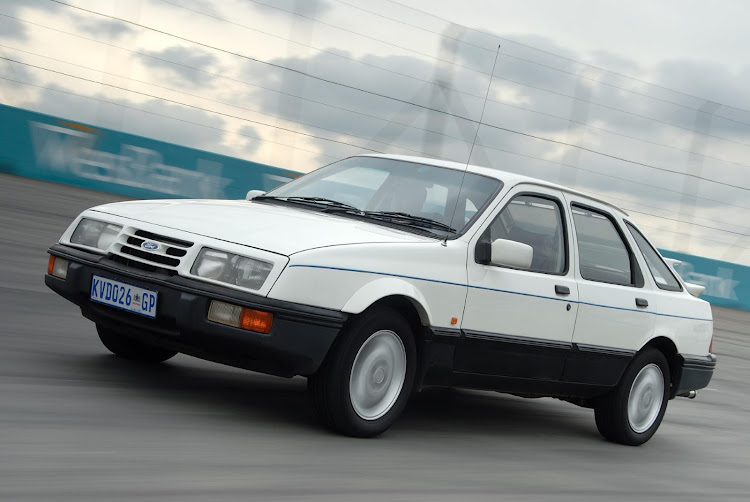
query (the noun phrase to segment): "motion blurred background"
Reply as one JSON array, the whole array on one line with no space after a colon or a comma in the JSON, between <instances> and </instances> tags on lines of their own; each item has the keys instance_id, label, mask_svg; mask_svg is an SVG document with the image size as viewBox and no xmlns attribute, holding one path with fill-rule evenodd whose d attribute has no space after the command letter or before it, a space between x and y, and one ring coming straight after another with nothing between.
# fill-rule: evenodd
<instances>
[{"instance_id":1,"label":"motion blurred background","mask_svg":"<svg viewBox=\"0 0 750 502\"><path fill-rule=\"evenodd\" d=\"M42 286L46 250L82 208L125 197L242 197L251 188L267 189L345 156L375 152L443 158L525 174L592 192L626 210L664 254L685 261L679 270L685 279L708 286L705 297L714 304L750 310L750 65L747 58L749 5L744 0L703 1L461 0L1 0L0 5L0 172L0 275L0 498L96 500L142 496L156 500L246 499L249 490L265 499L349 500L364 493L374 499L449 500L465 496L495 501L500 493L521 501L550 496L574 501L639 498L744 500L750 491L746 391L750 354L746 313L715 307L719 368L710 388L695 402L673 401L658 436L638 452L598 442L590 411L551 401L533 402L485 393L435 392L419 396L399 426L381 439L364 444L317 430L305 400L304 381L285 381L214 366L180 356L164 368L136 370L105 356L88 321Z\"/></svg>"},{"instance_id":2,"label":"motion blurred background","mask_svg":"<svg viewBox=\"0 0 750 502\"><path fill-rule=\"evenodd\" d=\"M533 1L367 0L132 0L125 2L102 0L4 0L0 7L0 99L8 105L304 173L342 157L368 151L444 158L518 172L593 192L625 208L661 248L749 265L750 220L747 173L750 168L750 71L745 50L750 42L744 26L749 8L741 0L712 5L697 1L637 2ZM489 85L489 99L472 158L468 157Z\"/></svg>"}]
</instances>

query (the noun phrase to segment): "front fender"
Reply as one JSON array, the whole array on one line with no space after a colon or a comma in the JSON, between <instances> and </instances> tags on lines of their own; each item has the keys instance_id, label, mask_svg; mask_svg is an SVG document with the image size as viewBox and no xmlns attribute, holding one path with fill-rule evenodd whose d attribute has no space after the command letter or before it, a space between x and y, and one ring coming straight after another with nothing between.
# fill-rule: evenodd
<instances>
[{"instance_id":1,"label":"front fender","mask_svg":"<svg viewBox=\"0 0 750 502\"><path fill-rule=\"evenodd\" d=\"M403 296L410 300L417 310L419 314L421 322L425 325L431 325L432 316L429 309L428 304L422 293L412 284L402 279L394 277L384 277L367 283L353 294L341 310L347 313L356 314L360 313L379 300L389 296Z\"/></svg>"}]
</instances>

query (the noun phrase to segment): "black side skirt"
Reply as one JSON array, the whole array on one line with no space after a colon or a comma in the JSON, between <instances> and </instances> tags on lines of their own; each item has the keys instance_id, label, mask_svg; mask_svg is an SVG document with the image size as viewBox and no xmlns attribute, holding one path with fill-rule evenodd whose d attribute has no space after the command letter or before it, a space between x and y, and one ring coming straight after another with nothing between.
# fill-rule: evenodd
<instances>
[{"instance_id":1,"label":"black side skirt","mask_svg":"<svg viewBox=\"0 0 750 502\"><path fill-rule=\"evenodd\" d=\"M616 385L636 351L625 350L548 340L543 340L466 330L438 328L429 330L423 362L423 385L445 385L492 390L530 396L546 396L566 398L589 398L602 395Z\"/></svg>"}]
</instances>

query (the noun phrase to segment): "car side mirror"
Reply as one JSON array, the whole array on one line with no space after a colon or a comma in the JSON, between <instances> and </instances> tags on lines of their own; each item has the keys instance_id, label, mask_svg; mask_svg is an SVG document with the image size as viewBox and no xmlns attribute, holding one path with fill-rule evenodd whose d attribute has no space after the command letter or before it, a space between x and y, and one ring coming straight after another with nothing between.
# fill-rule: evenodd
<instances>
[{"instance_id":1,"label":"car side mirror","mask_svg":"<svg viewBox=\"0 0 750 502\"><path fill-rule=\"evenodd\" d=\"M491 243L491 263L497 265L513 267L521 269L529 269L531 265L533 257L533 248L526 244L516 241L501 239L497 239Z\"/></svg>"},{"instance_id":2,"label":"car side mirror","mask_svg":"<svg viewBox=\"0 0 750 502\"><path fill-rule=\"evenodd\" d=\"M705 290L705 286L697 284L684 282L685 286L688 292L692 295L696 297L698 297L702 294L703 294Z\"/></svg>"},{"instance_id":3,"label":"car side mirror","mask_svg":"<svg viewBox=\"0 0 750 502\"><path fill-rule=\"evenodd\" d=\"M249 201L258 196L264 195L266 192L262 190L259 190L255 189L257 190L252 190L248 191L246 195L245 200Z\"/></svg>"}]
</instances>

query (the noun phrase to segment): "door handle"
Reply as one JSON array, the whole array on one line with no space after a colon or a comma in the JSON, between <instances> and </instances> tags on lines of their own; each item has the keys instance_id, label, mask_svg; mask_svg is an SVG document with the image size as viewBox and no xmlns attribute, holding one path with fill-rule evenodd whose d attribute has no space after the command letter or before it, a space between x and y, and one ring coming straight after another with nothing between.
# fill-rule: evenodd
<instances>
[{"instance_id":1,"label":"door handle","mask_svg":"<svg viewBox=\"0 0 750 502\"><path fill-rule=\"evenodd\" d=\"M648 307L648 305L649 305L647 300L642 298L636 298L635 300L636 306L641 307Z\"/></svg>"},{"instance_id":2,"label":"door handle","mask_svg":"<svg viewBox=\"0 0 750 502\"><path fill-rule=\"evenodd\" d=\"M570 294L570 290L568 286L560 285L555 285L555 290L556 294L563 295L568 295Z\"/></svg>"}]
</instances>

